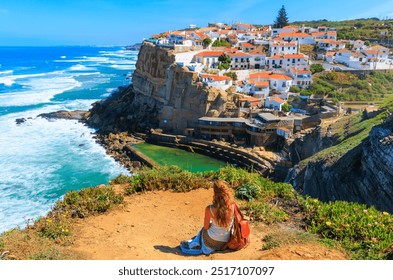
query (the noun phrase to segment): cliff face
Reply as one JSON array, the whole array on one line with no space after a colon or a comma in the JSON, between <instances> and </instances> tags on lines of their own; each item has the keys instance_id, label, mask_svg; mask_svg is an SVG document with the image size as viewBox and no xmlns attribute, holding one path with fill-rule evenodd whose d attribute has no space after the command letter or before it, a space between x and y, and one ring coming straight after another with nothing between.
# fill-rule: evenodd
<instances>
[{"instance_id":1,"label":"cliff face","mask_svg":"<svg viewBox=\"0 0 393 280\"><path fill-rule=\"evenodd\" d=\"M378 209L386 211L393 212L393 120L390 120L381 125L376 126L372 129L368 137L358 146L334 162L329 164L325 161L311 162L304 168L299 170L294 168L286 179L298 190L304 194L319 198L324 201L333 200L349 200L376 206Z\"/></svg>"},{"instance_id":2,"label":"cliff face","mask_svg":"<svg viewBox=\"0 0 393 280\"><path fill-rule=\"evenodd\" d=\"M200 82L197 74L175 64L174 51L156 46L150 43L144 43L139 53L138 60L132 81L132 85L122 89L107 99L96 103L91 110L88 122L92 126L100 128L104 132L133 131L144 131L149 128L162 128L165 132L176 133L183 133L185 128L195 126L198 118L205 116L212 110L216 110L220 113L225 111L225 104L227 100L227 92L216 89L206 87Z\"/></svg>"}]
</instances>

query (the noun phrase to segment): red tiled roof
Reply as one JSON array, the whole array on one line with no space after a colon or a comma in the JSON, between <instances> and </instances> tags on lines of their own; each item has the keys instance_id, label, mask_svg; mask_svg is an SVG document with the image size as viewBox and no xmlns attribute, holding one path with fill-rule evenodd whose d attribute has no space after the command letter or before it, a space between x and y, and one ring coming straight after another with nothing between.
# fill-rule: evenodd
<instances>
[{"instance_id":1,"label":"red tiled roof","mask_svg":"<svg viewBox=\"0 0 393 280\"><path fill-rule=\"evenodd\" d=\"M291 70L299 74L311 74L311 71L309 70L305 70L294 68L296 67L291 67Z\"/></svg>"},{"instance_id":2,"label":"red tiled roof","mask_svg":"<svg viewBox=\"0 0 393 280\"><path fill-rule=\"evenodd\" d=\"M207 57L218 57L224 53L224 51L203 51L199 53L194 56Z\"/></svg>"},{"instance_id":3,"label":"red tiled roof","mask_svg":"<svg viewBox=\"0 0 393 280\"><path fill-rule=\"evenodd\" d=\"M254 82L254 85L257 87L269 87L269 82L267 81L256 81L258 82Z\"/></svg>"},{"instance_id":4,"label":"red tiled roof","mask_svg":"<svg viewBox=\"0 0 393 280\"><path fill-rule=\"evenodd\" d=\"M250 57L250 55L242 52L228 52L227 54L231 57Z\"/></svg>"},{"instance_id":5,"label":"red tiled roof","mask_svg":"<svg viewBox=\"0 0 393 280\"><path fill-rule=\"evenodd\" d=\"M254 73L250 74L250 79L267 79L284 80L291 80L293 79L283 74L278 74L270 72L257 72L259 73Z\"/></svg>"},{"instance_id":6,"label":"red tiled roof","mask_svg":"<svg viewBox=\"0 0 393 280\"><path fill-rule=\"evenodd\" d=\"M202 78L207 78L211 79L215 81L218 81L231 80L231 78L226 76L222 76L207 74L201 74L203 73L200 74Z\"/></svg>"},{"instance_id":7,"label":"red tiled roof","mask_svg":"<svg viewBox=\"0 0 393 280\"><path fill-rule=\"evenodd\" d=\"M247 42L246 43L242 43L242 46L245 47L254 47L254 45Z\"/></svg>"},{"instance_id":8,"label":"red tiled roof","mask_svg":"<svg viewBox=\"0 0 393 280\"><path fill-rule=\"evenodd\" d=\"M286 102L282 99L278 97L269 97L269 100L274 101L275 101L282 104Z\"/></svg>"},{"instance_id":9,"label":"red tiled roof","mask_svg":"<svg viewBox=\"0 0 393 280\"><path fill-rule=\"evenodd\" d=\"M267 54L260 50L254 50L249 53L253 55L259 55L257 54L261 55L263 55Z\"/></svg>"},{"instance_id":10,"label":"red tiled roof","mask_svg":"<svg viewBox=\"0 0 393 280\"><path fill-rule=\"evenodd\" d=\"M313 37L309 34L308 34L300 32L292 32L288 33L280 33L279 36L282 37Z\"/></svg>"}]
</instances>

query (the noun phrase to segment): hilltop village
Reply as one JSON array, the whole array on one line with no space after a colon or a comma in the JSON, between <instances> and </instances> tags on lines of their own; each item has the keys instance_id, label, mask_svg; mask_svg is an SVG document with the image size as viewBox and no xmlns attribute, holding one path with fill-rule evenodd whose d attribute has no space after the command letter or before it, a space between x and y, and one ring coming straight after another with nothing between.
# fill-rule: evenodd
<instances>
[{"instance_id":1,"label":"hilltop village","mask_svg":"<svg viewBox=\"0 0 393 280\"><path fill-rule=\"evenodd\" d=\"M335 29L324 26L314 28L303 26L286 26L282 28L260 27L243 23L235 23L230 26L222 23L213 23L199 29L194 25L186 29L155 34L147 41L157 46L174 50L176 64L198 74L200 82L209 87L227 91L229 100L226 114L212 113L198 119L200 136L208 140L217 139L238 143L259 146L266 145L271 134L290 140L296 133L319 124L321 119L334 117L344 112L339 104L319 99L313 96L303 96L299 94L300 90L308 88L313 83L313 64L317 64L325 70L334 71L391 70L393 61L389 56L389 49L380 45L373 45L364 41L337 40L337 33ZM194 129L188 129L184 134L196 136ZM311 50L318 55L311 55Z\"/></svg>"}]
</instances>

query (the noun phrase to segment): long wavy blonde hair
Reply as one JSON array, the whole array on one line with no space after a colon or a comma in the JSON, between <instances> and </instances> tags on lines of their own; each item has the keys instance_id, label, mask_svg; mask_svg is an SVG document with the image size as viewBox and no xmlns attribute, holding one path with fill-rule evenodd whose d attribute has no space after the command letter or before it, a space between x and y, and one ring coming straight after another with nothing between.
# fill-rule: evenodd
<instances>
[{"instance_id":1,"label":"long wavy blonde hair","mask_svg":"<svg viewBox=\"0 0 393 280\"><path fill-rule=\"evenodd\" d=\"M217 208L216 217L216 221L219 226L224 227L228 227L231 221L232 213L231 209L232 201L230 192L227 183L221 180L215 180L213 186L214 190L213 201L213 207Z\"/></svg>"}]
</instances>

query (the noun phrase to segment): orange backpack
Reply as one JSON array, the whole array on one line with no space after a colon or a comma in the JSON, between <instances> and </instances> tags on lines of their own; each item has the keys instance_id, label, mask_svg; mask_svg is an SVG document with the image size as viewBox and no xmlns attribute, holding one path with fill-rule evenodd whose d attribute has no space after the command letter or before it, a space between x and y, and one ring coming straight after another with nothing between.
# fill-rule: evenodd
<instances>
[{"instance_id":1,"label":"orange backpack","mask_svg":"<svg viewBox=\"0 0 393 280\"><path fill-rule=\"evenodd\" d=\"M231 235L226 245L227 248L234 250L239 250L246 247L249 243L250 241L249 237L250 231L249 223L248 222L244 217L240 210L235 202L233 203L234 207L234 219L231 231Z\"/></svg>"}]
</instances>

